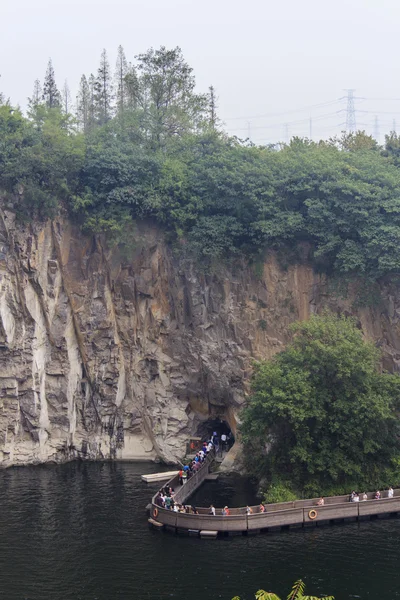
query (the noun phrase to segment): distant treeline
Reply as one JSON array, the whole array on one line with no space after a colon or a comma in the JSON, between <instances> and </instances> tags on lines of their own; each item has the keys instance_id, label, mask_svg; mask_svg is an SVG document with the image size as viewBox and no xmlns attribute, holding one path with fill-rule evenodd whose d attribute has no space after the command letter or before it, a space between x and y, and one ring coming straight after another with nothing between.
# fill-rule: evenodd
<instances>
[{"instance_id":1,"label":"distant treeline","mask_svg":"<svg viewBox=\"0 0 400 600\"><path fill-rule=\"evenodd\" d=\"M125 244L131 242L133 220L153 219L168 232L168 238L184 252L210 261L243 255L255 258L269 249L278 249L297 260L300 246L309 248L307 257L320 270L369 276L375 278L400 273L400 138L393 132L382 147L362 131L317 143L294 137L290 143L272 147L259 146L226 135L218 118L216 94L212 86L205 95L195 91L195 79L179 48L151 50L136 57L135 65L129 64L120 46L116 71L113 75L104 50L97 75L82 76L76 102L73 108L67 84L59 91L50 61L43 86L36 80L26 116L0 97L0 188L12 199L20 217L44 219L66 210L87 230L106 234L110 243Z\"/></svg>"}]
</instances>

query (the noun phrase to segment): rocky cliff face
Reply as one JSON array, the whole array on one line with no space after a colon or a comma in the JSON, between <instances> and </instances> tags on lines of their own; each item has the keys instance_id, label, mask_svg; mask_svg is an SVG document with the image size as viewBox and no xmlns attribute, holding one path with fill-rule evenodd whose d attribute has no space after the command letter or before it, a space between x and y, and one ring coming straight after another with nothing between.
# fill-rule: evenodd
<instances>
[{"instance_id":1,"label":"rocky cliff face","mask_svg":"<svg viewBox=\"0 0 400 600\"><path fill-rule=\"evenodd\" d=\"M129 261L105 249L98 240L84 236L66 220L26 226L17 225L12 213L2 210L0 218L0 463L4 466L81 458L163 459L170 462L184 455L187 438L201 431L207 419L222 418L235 430L237 414L244 400L253 358L270 357L287 343L289 324L327 306L352 312L350 300L341 300L328 293L329 282L304 265L281 269L273 255L267 257L261 274L245 267L210 275L201 274L191 263L176 259L157 230L143 226L135 237L135 248ZM400 294L388 287L383 289L379 308L358 310L358 317L365 333L383 347L386 367L398 370L400 366Z\"/></svg>"}]
</instances>

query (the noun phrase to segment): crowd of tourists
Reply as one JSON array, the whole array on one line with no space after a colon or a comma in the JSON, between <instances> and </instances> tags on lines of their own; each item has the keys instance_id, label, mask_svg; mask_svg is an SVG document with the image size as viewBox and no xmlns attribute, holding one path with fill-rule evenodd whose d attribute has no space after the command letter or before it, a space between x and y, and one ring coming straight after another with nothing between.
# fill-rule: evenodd
<instances>
[{"instance_id":1,"label":"crowd of tourists","mask_svg":"<svg viewBox=\"0 0 400 600\"><path fill-rule=\"evenodd\" d=\"M179 485L183 486L202 466L206 458L207 454L218 447L217 444L219 441L216 433L214 431L213 435L209 441L204 441L201 449L197 452L192 460L187 464L182 466L178 474L178 479ZM195 506L181 504L175 501L175 491L171 486L166 486L159 491L155 499L155 502L157 506L178 512L190 514L199 514Z\"/></svg>"},{"instance_id":2,"label":"crowd of tourists","mask_svg":"<svg viewBox=\"0 0 400 600\"><path fill-rule=\"evenodd\" d=\"M176 512L190 514L199 514L197 508L193 505L186 505L179 503L175 501L175 492L173 488L168 486L161 489L158 493L155 500L155 504L160 507L169 510Z\"/></svg>"}]
</instances>

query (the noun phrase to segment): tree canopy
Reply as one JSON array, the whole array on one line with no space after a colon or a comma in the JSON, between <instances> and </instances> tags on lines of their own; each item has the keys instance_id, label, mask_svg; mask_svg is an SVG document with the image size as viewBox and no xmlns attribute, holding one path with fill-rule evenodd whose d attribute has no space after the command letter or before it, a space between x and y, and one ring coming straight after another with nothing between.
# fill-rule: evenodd
<instances>
[{"instance_id":1,"label":"tree canopy","mask_svg":"<svg viewBox=\"0 0 400 600\"><path fill-rule=\"evenodd\" d=\"M388 135L384 149L362 131L326 141L314 142L294 137L290 143L271 147L257 146L226 134L221 127L217 112L217 95L213 85L205 95L197 91L194 74L179 49L153 48L129 61L119 46L116 72L112 73L105 49L95 74L82 75L74 108L65 82L60 95L51 59L48 65L43 85L36 79L26 116L0 98L0 188L12 197L20 215L26 218L46 218L61 209L66 210L88 231L113 233L113 240L123 242L126 223L136 219L152 219L168 231L170 240L179 242L179 247L205 261L238 256L254 257L276 248L294 258L305 254L298 249L306 242L310 260L318 270L376 279L400 274L400 181L399 142L396 134Z\"/></svg>"},{"instance_id":2,"label":"tree canopy","mask_svg":"<svg viewBox=\"0 0 400 600\"><path fill-rule=\"evenodd\" d=\"M309 321L292 325L293 339L286 349L269 361L261 361L255 365L251 398L243 413L242 429L248 463L253 471L271 481L290 481L294 489L320 494L336 486L355 485L372 488L400 481L400 427L396 412L400 406L400 376L379 372L379 352L372 343L365 341L353 319L326 314L321 316L312 316Z\"/></svg>"}]
</instances>

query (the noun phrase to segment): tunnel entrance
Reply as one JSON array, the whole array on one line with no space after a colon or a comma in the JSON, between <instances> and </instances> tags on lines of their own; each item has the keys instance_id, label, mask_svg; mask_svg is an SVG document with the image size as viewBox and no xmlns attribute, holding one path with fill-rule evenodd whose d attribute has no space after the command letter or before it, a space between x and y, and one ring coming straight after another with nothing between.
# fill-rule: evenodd
<instances>
[{"instance_id":1,"label":"tunnel entrance","mask_svg":"<svg viewBox=\"0 0 400 600\"><path fill-rule=\"evenodd\" d=\"M233 446L235 439L230 427L227 422L219 418L213 418L215 419L210 419L199 424L197 428L197 436L203 441L207 441L212 440L217 448L218 447L220 452L227 452Z\"/></svg>"}]
</instances>

